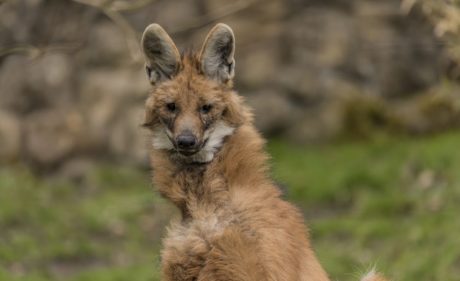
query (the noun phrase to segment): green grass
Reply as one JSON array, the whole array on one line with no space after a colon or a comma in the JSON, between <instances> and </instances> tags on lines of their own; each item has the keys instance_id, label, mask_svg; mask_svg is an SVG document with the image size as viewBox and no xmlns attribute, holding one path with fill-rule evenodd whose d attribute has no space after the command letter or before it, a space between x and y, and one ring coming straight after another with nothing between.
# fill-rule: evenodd
<instances>
[{"instance_id":1,"label":"green grass","mask_svg":"<svg viewBox=\"0 0 460 281\"><path fill-rule=\"evenodd\" d=\"M356 274L375 265L395 280L457 280L460 273L460 153L460 134L453 133L422 139L389 139L367 143L344 143L333 146L313 147L297 147L277 141L271 142L270 151L273 156L274 170L277 179L289 186L288 198L303 207L310 224L314 246L320 258L333 280L357 280Z\"/></svg>"},{"instance_id":2,"label":"green grass","mask_svg":"<svg viewBox=\"0 0 460 281\"><path fill-rule=\"evenodd\" d=\"M152 192L147 174L119 167L101 167L89 175L84 184L73 184L56 179L38 179L22 168L5 168L0 171L0 280L79 280L158 280L159 242L165 224L168 220L170 207Z\"/></svg>"},{"instance_id":3,"label":"green grass","mask_svg":"<svg viewBox=\"0 0 460 281\"><path fill-rule=\"evenodd\" d=\"M297 146L276 140L269 143L269 150L273 157L273 170L276 180L288 187L287 198L301 207L310 226L314 247L321 261L333 280L349 281L356 280L359 274L374 265L394 280L418 281L423 280L458 280L460 271L460 133L451 133L423 139L386 139L370 142L333 144L321 146ZM119 280L136 281L159 280L159 257L160 241L170 217L178 215L174 208L152 192L148 172L138 171L133 168L114 166L101 166L94 169L80 182L71 182L56 178L38 178L24 167L0 167L0 280L40 281L44 280L93 281Z\"/></svg>"}]
</instances>

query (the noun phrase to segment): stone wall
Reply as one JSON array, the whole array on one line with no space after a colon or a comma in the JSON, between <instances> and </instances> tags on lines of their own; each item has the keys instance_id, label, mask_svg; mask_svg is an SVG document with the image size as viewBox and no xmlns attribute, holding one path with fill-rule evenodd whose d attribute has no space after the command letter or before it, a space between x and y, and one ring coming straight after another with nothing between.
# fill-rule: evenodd
<instances>
[{"instance_id":1,"label":"stone wall","mask_svg":"<svg viewBox=\"0 0 460 281\"><path fill-rule=\"evenodd\" d=\"M296 0L280 1L166 0L108 1L18 0L2 3L0 9L0 162L24 162L45 170L59 168L70 159L104 159L112 161L126 161L141 165L146 163L146 135L139 126L143 117L143 103L149 89L138 44L139 37L146 25L152 22L160 23L172 36L181 49L191 45L199 48L208 30L217 22L225 22L233 28L237 39L236 87L255 109L257 125L266 136L281 136L300 142L330 140L354 130L354 126L360 126L361 118L371 118L371 126L390 123L418 132L430 131L431 118L417 118L422 112L412 105L420 101L420 95L442 82L452 63L445 51L445 42L433 36L433 27L417 8L405 15L401 10L399 0L374 1L358 0L304 1ZM458 126L459 107L456 101L447 105L452 113L447 118L446 128ZM457 87L452 87L445 96L457 96ZM353 108L362 102L364 110ZM359 115L350 119L350 113Z\"/></svg>"}]
</instances>

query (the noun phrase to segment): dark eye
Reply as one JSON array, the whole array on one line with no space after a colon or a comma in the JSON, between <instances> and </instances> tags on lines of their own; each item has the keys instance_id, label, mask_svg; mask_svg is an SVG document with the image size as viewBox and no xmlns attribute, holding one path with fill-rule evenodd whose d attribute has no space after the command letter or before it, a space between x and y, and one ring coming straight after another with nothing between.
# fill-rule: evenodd
<instances>
[{"instance_id":1,"label":"dark eye","mask_svg":"<svg viewBox=\"0 0 460 281\"><path fill-rule=\"evenodd\" d=\"M206 104L201 107L201 112L207 114L205 113L210 113L208 112L212 109L212 105L210 104Z\"/></svg>"},{"instance_id":2,"label":"dark eye","mask_svg":"<svg viewBox=\"0 0 460 281\"><path fill-rule=\"evenodd\" d=\"M176 110L176 104L173 102L169 103L168 104L167 102L166 107L168 110L168 111L173 112Z\"/></svg>"}]
</instances>

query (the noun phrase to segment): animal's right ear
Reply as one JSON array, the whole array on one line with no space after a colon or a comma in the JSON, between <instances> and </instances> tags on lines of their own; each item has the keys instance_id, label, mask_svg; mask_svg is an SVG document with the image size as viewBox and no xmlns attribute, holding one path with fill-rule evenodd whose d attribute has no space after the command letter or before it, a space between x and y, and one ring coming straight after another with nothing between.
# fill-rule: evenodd
<instances>
[{"instance_id":1,"label":"animal's right ear","mask_svg":"<svg viewBox=\"0 0 460 281\"><path fill-rule=\"evenodd\" d=\"M153 85L161 81L172 78L177 72L180 66L180 54L171 38L161 26L155 23L149 25L145 30L142 37L141 44L146 61L146 70L150 83Z\"/></svg>"},{"instance_id":2,"label":"animal's right ear","mask_svg":"<svg viewBox=\"0 0 460 281\"><path fill-rule=\"evenodd\" d=\"M200 55L201 68L203 72L207 77L218 81L222 83L226 83L234 78L235 59L234 61L235 45L235 38L232 29L226 24L220 23L214 26L207 36L203 45Z\"/></svg>"}]
</instances>

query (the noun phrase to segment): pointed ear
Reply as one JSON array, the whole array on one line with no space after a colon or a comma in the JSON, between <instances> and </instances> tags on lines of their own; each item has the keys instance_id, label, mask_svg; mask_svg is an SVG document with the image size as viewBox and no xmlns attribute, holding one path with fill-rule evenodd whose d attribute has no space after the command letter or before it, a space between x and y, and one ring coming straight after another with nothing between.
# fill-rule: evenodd
<instances>
[{"instance_id":1,"label":"pointed ear","mask_svg":"<svg viewBox=\"0 0 460 281\"><path fill-rule=\"evenodd\" d=\"M234 61L235 44L235 40L233 32L231 28L225 24L219 23L210 31L206 38L199 56L201 67L204 74L211 79L216 80L222 83L226 83L234 77L235 59Z\"/></svg>"},{"instance_id":2,"label":"pointed ear","mask_svg":"<svg viewBox=\"0 0 460 281\"><path fill-rule=\"evenodd\" d=\"M144 31L141 42L142 49L146 60L146 71L151 84L155 84L166 79L171 79L178 71L180 64L180 55L173 41L163 28L157 24L150 24Z\"/></svg>"}]
</instances>

